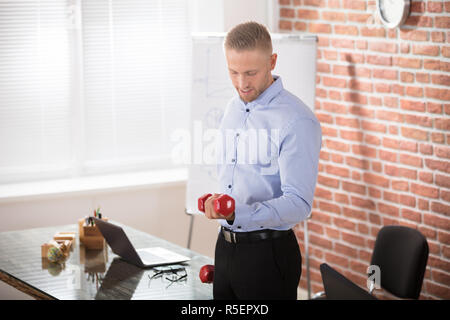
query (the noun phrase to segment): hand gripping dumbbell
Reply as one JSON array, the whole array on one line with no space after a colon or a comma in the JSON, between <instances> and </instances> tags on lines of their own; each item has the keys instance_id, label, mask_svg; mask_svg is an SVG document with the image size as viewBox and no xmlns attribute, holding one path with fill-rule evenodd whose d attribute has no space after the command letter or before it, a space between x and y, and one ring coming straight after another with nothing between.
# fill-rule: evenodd
<instances>
[{"instance_id":1,"label":"hand gripping dumbbell","mask_svg":"<svg viewBox=\"0 0 450 320\"><path fill-rule=\"evenodd\" d=\"M234 212L235 210L235 202L233 198L225 194L221 194L218 198L214 200L213 205L214 203L214 210L218 213L224 216L228 216ZM198 199L198 207L199 211L204 212L205 212L205 204L206 200L213 194L206 194L204 195Z\"/></svg>"}]
</instances>

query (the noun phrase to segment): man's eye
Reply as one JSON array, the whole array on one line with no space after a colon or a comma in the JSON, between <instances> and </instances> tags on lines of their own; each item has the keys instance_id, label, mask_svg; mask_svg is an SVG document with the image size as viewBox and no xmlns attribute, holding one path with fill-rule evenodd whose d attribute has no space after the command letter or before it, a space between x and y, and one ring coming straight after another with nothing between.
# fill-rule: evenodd
<instances>
[{"instance_id":1,"label":"man's eye","mask_svg":"<svg viewBox=\"0 0 450 320\"><path fill-rule=\"evenodd\" d=\"M252 72L248 73L248 76L255 76L256 74L256 72Z\"/></svg>"}]
</instances>

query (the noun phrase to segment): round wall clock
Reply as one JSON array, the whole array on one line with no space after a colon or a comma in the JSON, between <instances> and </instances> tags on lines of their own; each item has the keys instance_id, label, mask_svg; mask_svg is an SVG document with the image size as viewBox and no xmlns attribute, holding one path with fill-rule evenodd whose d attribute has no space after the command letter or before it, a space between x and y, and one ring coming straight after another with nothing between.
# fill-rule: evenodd
<instances>
[{"instance_id":1,"label":"round wall clock","mask_svg":"<svg viewBox=\"0 0 450 320\"><path fill-rule=\"evenodd\" d=\"M402 25L406 20L410 12L410 0L377 0L377 11L380 17L383 24L390 28L395 28Z\"/></svg>"}]
</instances>

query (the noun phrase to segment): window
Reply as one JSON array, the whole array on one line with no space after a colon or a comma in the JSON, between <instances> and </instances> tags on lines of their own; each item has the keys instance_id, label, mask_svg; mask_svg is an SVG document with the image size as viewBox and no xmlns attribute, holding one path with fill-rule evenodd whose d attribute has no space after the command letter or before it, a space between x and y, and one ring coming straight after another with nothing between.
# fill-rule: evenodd
<instances>
[{"instance_id":1,"label":"window","mask_svg":"<svg viewBox=\"0 0 450 320\"><path fill-rule=\"evenodd\" d=\"M187 127L188 106L190 87L190 39L187 0L140 0L28 1L0 0L0 183L90 175L171 167L171 150L170 135L173 130Z\"/></svg>"},{"instance_id":2,"label":"window","mask_svg":"<svg viewBox=\"0 0 450 320\"><path fill-rule=\"evenodd\" d=\"M71 98L71 87L69 37L66 27L66 13L67 1L8 1L0 0L0 181L5 182L35 178L50 177L67 173L71 158L70 132Z\"/></svg>"}]
</instances>

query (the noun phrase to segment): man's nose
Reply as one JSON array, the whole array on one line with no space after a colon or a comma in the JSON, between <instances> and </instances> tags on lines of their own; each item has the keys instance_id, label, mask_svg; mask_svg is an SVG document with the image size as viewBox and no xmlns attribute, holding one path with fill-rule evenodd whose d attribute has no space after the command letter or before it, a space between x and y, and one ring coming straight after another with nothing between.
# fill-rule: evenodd
<instances>
[{"instance_id":1,"label":"man's nose","mask_svg":"<svg viewBox=\"0 0 450 320\"><path fill-rule=\"evenodd\" d=\"M238 77L238 84L240 89L244 89L247 88L248 84L248 80L247 80L246 76L245 76L242 75Z\"/></svg>"}]
</instances>

